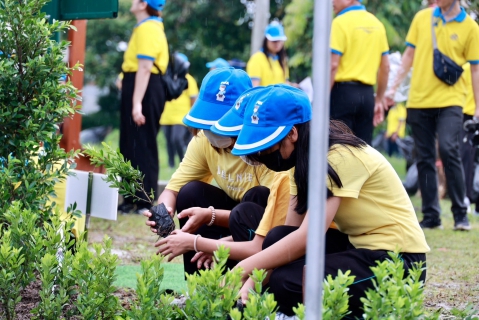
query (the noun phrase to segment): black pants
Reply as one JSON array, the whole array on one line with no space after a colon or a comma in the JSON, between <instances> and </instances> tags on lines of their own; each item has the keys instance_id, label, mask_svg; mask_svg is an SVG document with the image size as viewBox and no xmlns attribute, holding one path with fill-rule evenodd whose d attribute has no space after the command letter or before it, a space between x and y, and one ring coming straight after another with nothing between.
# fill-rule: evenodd
<instances>
[{"instance_id":1,"label":"black pants","mask_svg":"<svg viewBox=\"0 0 479 320\"><path fill-rule=\"evenodd\" d=\"M214 226L209 227L206 225L201 226L194 234L200 234L203 238L218 239L231 235L234 241L249 241L253 239L257 228L263 216L269 194L269 189L262 186L255 187L247 191L239 203L232 199L222 190L216 187L206 183L198 181L192 181L182 187L177 196L177 212L193 207L200 207L205 208L212 206L216 209L231 210L229 221L229 228ZM198 271L196 263L191 263L191 260L195 254L194 250L183 254L185 272L191 274ZM237 261L229 260L227 264L227 268L233 268L237 263ZM187 223L187 218L179 219L181 228Z\"/></svg>"},{"instance_id":2,"label":"black pants","mask_svg":"<svg viewBox=\"0 0 479 320\"><path fill-rule=\"evenodd\" d=\"M175 168L175 155L179 155L178 156L181 162L184 156L184 152L188 143L191 138L191 134L186 126L180 125L163 125L162 129L165 136L168 156L168 163L170 168Z\"/></svg>"},{"instance_id":3,"label":"black pants","mask_svg":"<svg viewBox=\"0 0 479 320\"><path fill-rule=\"evenodd\" d=\"M126 160L131 161L132 167L140 170L144 176L143 182L144 187L149 195L152 189L154 193L154 199L158 198L157 191L157 184L159 173L159 163L157 143L157 137L160 126L159 121L164 108L165 100L165 94L160 75L151 74L145 94L142 101L142 112L146 120L145 124L141 126L137 126L133 120L132 115L132 103L136 73L124 73L122 84L121 109L120 130L120 151ZM139 201L137 204L139 208L146 207L150 207L149 202L143 201ZM145 195L141 192L137 192L137 196L143 199L147 200ZM124 198L126 203L133 203L133 197Z\"/></svg>"},{"instance_id":4,"label":"black pants","mask_svg":"<svg viewBox=\"0 0 479 320\"><path fill-rule=\"evenodd\" d=\"M325 265L324 276L332 275L334 279L337 275L340 269L343 273L351 269L351 275L356 276L355 281L349 288L348 294L352 296L349 301L349 309L352 313L350 317L361 317L362 311L362 305L360 298L365 296L365 291L373 287L372 279L374 277L370 267L376 265L376 261L382 261L389 258L388 252L381 250L376 251L364 249L356 249L347 241L347 235L343 234L336 230L329 229L326 235L326 246ZM270 277L269 284L269 291L273 293L278 304L280 312L290 316L294 315L292 308L297 306L298 303L303 303L303 272L306 261L306 257L301 258L281 267L274 269ZM298 228L287 226L281 226L272 229L265 238L263 245L263 249L278 241ZM404 267L407 275L408 270L413 267L416 262L426 261L426 254L402 253L401 255L404 262ZM338 241L343 244L341 246L329 247L334 243L338 244ZM426 275L424 271L420 279L424 282Z\"/></svg>"},{"instance_id":5,"label":"black pants","mask_svg":"<svg viewBox=\"0 0 479 320\"><path fill-rule=\"evenodd\" d=\"M375 104L374 95L374 90L372 86L363 84L359 82L336 82L333 87L331 92L330 107L330 118L336 120L341 120L353 131L355 135L363 140L371 146L372 141L374 109Z\"/></svg>"},{"instance_id":6,"label":"black pants","mask_svg":"<svg viewBox=\"0 0 479 320\"><path fill-rule=\"evenodd\" d=\"M460 222L467 218L466 213L467 209L464 202L465 194L465 184L463 168L461 158L461 151L463 118L462 107L453 106L453 107L422 109L417 109L409 108L407 120L412 130L412 135L415 142L418 160L417 164L419 184L422 198L422 209L425 220L431 220L432 223L440 223L440 216L441 210L439 205L437 176L435 163L436 161L436 134L438 141L440 158L442 159L446 177L447 189L449 197L452 203L451 210L453 214L455 222Z\"/></svg>"},{"instance_id":7,"label":"black pants","mask_svg":"<svg viewBox=\"0 0 479 320\"><path fill-rule=\"evenodd\" d=\"M463 143L462 142L461 155L465 177L466 191L467 196L471 202L476 202L476 211L478 211L477 203L479 203L479 198L474 200L473 191L473 184L475 164L475 154L477 149L470 143L472 137L475 133L469 133L463 130L463 138L467 138L467 142ZM463 118L464 122L473 118L472 116L464 114Z\"/></svg>"}]
</instances>

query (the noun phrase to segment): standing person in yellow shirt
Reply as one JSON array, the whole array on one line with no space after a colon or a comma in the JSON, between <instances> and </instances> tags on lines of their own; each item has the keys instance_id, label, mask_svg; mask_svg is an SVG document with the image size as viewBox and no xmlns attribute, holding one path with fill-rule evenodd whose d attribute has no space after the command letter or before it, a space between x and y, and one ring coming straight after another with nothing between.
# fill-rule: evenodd
<instances>
[{"instance_id":1,"label":"standing person in yellow shirt","mask_svg":"<svg viewBox=\"0 0 479 320\"><path fill-rule=\"evenodd\" d=\"M387 153L390 158L394 153L399 154L399 150L398 146L396 142L399 137L401 139L405 137L406 122L407 114L407 109L403 103L399 103L394 106L390 108L387 116L387 128L385 133L387 140Z\"/></svg>"},{"instance_id":2,"label":"standing person in yellow shirt","mask_svg":"<svg viewBox=\"0 0 479 320\"><path fill-rule=\"evenodd\" d=\"M370 13L357 0L333 0L333 6L336 17L332 22L331 37L331 90L330 113L331 119L342 120L359 138L371 145L372 139L373 127L382 121L384 117L384 96L387 86L389 70L389 48L384 26L375 16ZM377 84L376 95L373 87Z\"/></svg>"},{"instance_id":3,"label":"standing person in yellow shirt","mask_svg":"<svg viewBox=\"0 0 479 320\"><path fill-rule=\"evenodd\" d=\"M188 82L188 86L178 98L171 101L166 102L165 107L160 120L160 124L166 139L168 158L168 163L170 168L175 168L175 155L177 154L180 161L183 159L185 149L191 137L187 127L183 124L182 120L189 111L194 103L198 94L198 86L196 81L190 74L186 74L186 78ZM177 56L186 61L188 61L187 56L181 53L177 53Z\"/></svg>"},{"instance_id":4,"label":"standing person in yellow shirt","mask_svg":"<svg viewBox=\"0 0 479 320\"><path fill-rule=\"evenodd\" d=\"M387 96L392 98L399 84L413 66L412 77L407 106L408 110L408 123L411 127L418 158L419 185L422 197L422 210L424 217L421 223L421 228L442 228L438 195L438 188L436 170L436 135L438 141L440 157L444 165L448 193L452 203L451 209L454 220L454 230L471 230L467 215L467 207L465 203L465 180L461 158L461 144L463 120L463 110L466 100L466 88L463 80L453 83L447 79L441 79L434 70L435 64L439 66L438 70L445 70L440 65L444 59L433 58L438 52L433 44L433 39L436 39L437 49L452 60L457 65L462 67L468 60L471 65L471 73L475 104L474 116L479 119L479 26L466 12L457 0L437 0L437 7L424 9L417 13L413 20L406 39L407 47L402 58L402 66Z\"/></svg>"},{"instance_id":5,"label":"standing person in yellow shirt","mask_svg":"<svg viewBox=\"0 0 479 320\"><path fill-rule=\"evenodd\" d=\"M467 141L462 144L461 157L465 175L466 193L469 202L475 202L475 213L479 212L479 198L474 200L473 193L473 185L476 153L478 149L471 144L471 139L474 133L469 133L465 131L463 133L463 138ZM474 95L472 83L470 63L468 63L463 66L464 72L462 78L465 83L465 86L467 90L466 102L463 111L463 118L464 122L473 119L475 108Z\"/></svg>"},{"instance_id":6,"label":"standing person in yellow shirt","mask_svg":"<svg viewBox=\"0 0 479 320\"><path fill-rule=\"evenodd\" d=\"M165 0L133 0L130 10L134 15L137 21L124 56L122 67L123 77L122 82L121 103L120 138L120 151L125 158L130 161L132 166L139 169L144 175L143 181L145 189L149 194L152 189L156 197L159 168L158 150L156 140L160 125L159 121L164 108L165 100L165 93L160 74L165 72L169 61L168 46L163 24L160 16ZM135 208L133 200L130 196L118 208L120 212L128 213ZM144 194L140 192L136 195L146 201L137 201L137 212L149 206Z\"/></svg>"},{"instance_id":7,"label":"standing person in yellow shirt","mask_svg":"<svg viewBox=\"0 0 479 320\"><path fill-rule=\"evenodd\" d=\"M259 86L265 86L282 83L287 83L289 79L289 70L287 64L286 52L284 47L284 43L287 39L282 25L276 21L272 21L267 27L265 31L265 37L263 41L263 45L261 50L252 55L246 66L246 70L252 81L254 87Z\"/></svg>"}]
</instances>

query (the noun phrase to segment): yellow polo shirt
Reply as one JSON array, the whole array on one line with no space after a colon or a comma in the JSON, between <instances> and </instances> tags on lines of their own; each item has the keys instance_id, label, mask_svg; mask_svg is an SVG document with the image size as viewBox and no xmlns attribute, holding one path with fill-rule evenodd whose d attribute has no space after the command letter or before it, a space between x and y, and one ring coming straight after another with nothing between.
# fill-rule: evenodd
<instances>
[{"instance_id":1,"label":"yellow polo shirt","mask_svg":"<svg viewBox=\"0 0 479 320\"><path fill-rule=\"evenodd\" d=\"M464 105L463 113L467 115L474 116L476 105L475 106L474 94L472 84L472 78L470 66L470 63L468 63L463 66L464 72L462 76L462 82L463 80L467 91L466 100L465 107Z\"/></svg>"},{"instance_id":2,"label":"yellow polo shirt","mask_svg":"<svg viewBox=\"0 0 479 320\"><path fill-rule=\"evenodd\" d=\"M285 70L282 69L278 59L268 56L261 51L260 51L252 55L246 66L246 71L252 80L260 80L260 86L266 86L276 84L286 83L289 78L289 70L287 65L285 65Z\"/></svg>"},{"instance_id":3,"label":"yellow polo shirt","mask_svg":"<svg viewBox=\"0 0 479 320\"><path fill-rule=\"evenodd\" d=\"M385 250L394 251L397 247L401 252L418 253L425 253L430 251L423 232L419 225L414 208L404 188L400 179L391 165L380 153L369 145L361 149L339 145L333 145L328 152L328 162L339 176L343 186L340 188L329 179L325 182L335 196L341 198L341 202L334 219L339 230L349 236L349 240L355 248L363 248L373 250ZM297 192L292 173L290 173L291 194Z\"/></svg>"},{"instance_id":4,"label":"yellow polo shirt","mask_svg":"<svg viewBox=\"0 0 479 320\"><path fill-rule=\"evenodd\" d=\"M167 101L165 104L165 107L160 119L160 125L184 125L182 121L185 115L190 111L191 107L191 99L196 97L198 94L198 86L196 81L190 74L186 74L186 78L188 82L188 88L184 90L182 94L178 98L171 101Z\"/></svg>"},{"instance_id":5,"label":"yellow polo shirt","mask_svg":"<svg viewBox=\"0 0 479 320\"><path fill-rule=\"evenodd\" d=\"M364 84L371 85L375 85L377 81L377 74L381 61L382 56L389 53L389 48L385 29L383 24L372 14L366 11L364 5L349 7L339 13L332 23L331 36L330 44L332 53L337 54L341 56L340 63L336 74L335 81L337 82L358 81Z\"/></svg>"},{"instance_id":6,"label":"yellow polo shirt","mask_svg":"<svg viewBox=\"0 0 479 320\"><path fill-rule=\"evenodd\" d=\"M437 25L435 29L437 42L439 50L459 65L463 65L468 61L472 64L479 64L479 25L461 8L461 13L453 20L445 23L440 8L430 8L419 11L413 20L406 39L406 45L415 48L411 83L407 106L409 108L432 108L454 106L464 106L466 102L466 89L464 81L458 81L455 85L450 86L438 79L435 75L433 69L433 50L431 26L433 9Z\"/></svg>"},{"instance_id":7,"label":"yellow polo shirt","mask_svg":"<svg viewBox=\"0 0 479 320\"><path fill-rule=\"evenodd\" d=\"M404 138L405 136L406 125L407 113L407 109L403 103L399 103L391 108L388 113L387 120L387 128L386 133L387 137L391 137L397 131L399 138ZM398 129L400 123L402 124L399 130Z\"/></svg>"},{"instance_id":8,"label":"yellow polo shirt","mask_svg":"<svg viewBox=\"0 0 479 320\"><path fill-rule=\"evenodd\" d=\"M138 69L138 60L141 59L151 60L159 67L162 73L164 73L168 65L169 57L167 40L164 31L164 26L160 18L151 17L136 25L134 29L127 48L125 52L122 67L122 72L136 72ZM160 73L155 65L151 68L151 73L156 74Z\"/></svg>"}]
</instances>

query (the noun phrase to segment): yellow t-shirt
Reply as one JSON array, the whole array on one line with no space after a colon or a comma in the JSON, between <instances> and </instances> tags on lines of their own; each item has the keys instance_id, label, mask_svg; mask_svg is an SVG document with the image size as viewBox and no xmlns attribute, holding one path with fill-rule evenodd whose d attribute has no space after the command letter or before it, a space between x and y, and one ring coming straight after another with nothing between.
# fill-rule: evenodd
<instances>
[{"instance_id":1,"label":"yellow t-shirt","mask_svg":"<svg viewBox=\"0 0 479 320\"><path fill-rule=\"evenodd\" d=\"M335 196L341 198L341 203L335 216L334 221L341 232L349 235L349 239L355 248L363 248L373 250L385 250L394 251L397 247L401 252L418 253L424 253L430 251L423 232L419 225L413 206L399 178L391 165L381 154L369 145L361 149L333 144L328 153L328 162L338 174L343 185L341 189L327 178L326 183ZM290 170L290 177L291 194L297 194L297 190L294 180L294 171Z\"/></svg>"},{"instance_id":2,"label":"yellow t-shirt","mask_svg":"<svg viewBox=\"0 0 479 320\"><path fill-rule=\"evenodd\" d=\"M266 86L276 84L286 83L289 78L289 70L287 65L285 65L285 70L282 69L278 59L275 59L271 57L267 57L263 52L259 51L251 56L251 57L247 64L246 71L252 80L260 80L260 86Z\"/></svg>"},{"instance_id":3,"label":"yellow t-shirt","mask_svg":"<svg viewBox=\"0 0 479 320\"><path fill-rule=\"evenodd\" d=\"M198 135L191 140L188 146L184 157L178 168L171 178L166 188L167 189L177 192L187 183L191 181L201 181L209 183L214 179L220 188L232 199L239 202L247 191L253 187L260 185L270 188L273 182L275 172L268 169L264 166L260 166L254 167L247 164L240 158L222 150L218 153L210 144L202 131Z\"/></svg>"},{"instance_id":4,"label":"yellow t-shirt","mask_svg":"<svg viewBox=\"0 0 479 320\"><path fill-rule=\"evenodd\" d=\"M337 82L358 81L368 85L375 85L377 81L377 74L381 61L382 55L388 54L389 48L385 29L383 24L373 15L365 10L364 6L354 6L346 9L339 14L332 22L331 37L331 52L341 56L341 57L335 80Z\"/></svg>"},{"instance_id":5,"label":"yellow t-shirt","mask_svg":"<svg viewBox=\"0 0 479 320\"><path fill-rule=\"evenodd\" d=\"M199 91L198 86L196 81L191 75L187 74L186 78L188 82L188 88L184 90L182 94L178 98L171 101L167 101L165 104L165 107L160 119L160 125L184 125L182 121L185 115L190 111L191 107L191 99L196 97Z\"/></svg>"},{"instance_id":6,"label":"yellow t-shirt","mask_svg":"<svg viewBox=\"0 0 479 320\"><path fill-rule=\"evenodd\" d=\"M465 107L464 105L463 113L467 115L474 116L476 105L475 105L473 88L472 85L472 78L470 66L470 63L468 63L463 66L464 72L462 76L462 82L463 80L467 91L466 100Z\"/></svg>"},{"instance_id":7,"label":"yellow t-shirt","mask_svg":"<svg viewBox=\"0 0 479 320\"><path fill-rule=\"evenodd\" d=\"M440 14L440 8L428 9L419 11L413 20L406 39L406 45L415 48L411 83L407 106L409 108L430 108L454 106L465 106L466 88L464 82L460 81L452 86L446 84L436 77L433 70L433 50L431 26L432 10ZM479 63L479 25L463 10L453 21L444 23L442 16L435 18L437 22L435 29L437 42L439 50L459 65L463 65L468 61L475 64Z\"/></svg>"},{"instance_id":8,"label":"yellow t-shirt","mask_svg":"<svg viewBox=\"0 0 479 320\"><path fill-rule=\"evenodd\" d=\"M405 137L406 124L407 114L407 109L403 103L399 103L390 109L387 118L387 129L386 131L387 137L391 137L393 133L398 132L398 137L403 138ZM397 130L400 123L402 121L401 128Z\"/></svg>"},{"instance_id":9,"label":"yellow t-shirt","mask_svg":"<svg viewBox=\"0 0 479 320\"><path fill-rule=\"evenodd\" d=\"M169 57L167 40L164 31L164 26L160 19L151 17L135 26L126 51L125 52L122 67L123 72L136 72L138 69L138 59L145 59L153 61L160 69L163 74L168 66ZM155 65L151 68L151 73L158 74L159 72Z\"/></svg>"},{"instance_id":10,"label":"yellow t-shirt","mask_svg":"<svg viewBox=\"0 0 479 320\"><path fill-rule=\"evenodd\" d=\"M275 173L270 192L266 209L258 227L255 232L257 235L265 236L273 228L277 226L284 225L288 211L290 195L289 192L290 191L289 176L287 172L279 172Z\"/></svg>"}]
</instances>

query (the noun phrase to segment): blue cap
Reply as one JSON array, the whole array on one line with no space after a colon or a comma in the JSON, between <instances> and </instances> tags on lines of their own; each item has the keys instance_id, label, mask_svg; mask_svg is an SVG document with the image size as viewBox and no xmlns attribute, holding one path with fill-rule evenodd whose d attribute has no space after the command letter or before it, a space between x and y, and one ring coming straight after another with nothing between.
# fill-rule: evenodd
<instances>
[{"instance_id":1,"label":"blue cap","mask_svg":"<svg viewBox=\"0 0 479 320\"><path fill-rule=\"evenodd\" d=\"M164 6L166 2L166 0L145 0L150 7L156 10L161 11L162 11Z\"/></svg>"},{"instance_id":2,"label":"blue cap","mask_svg":"<svg viewBox=\"0 0 479 320\"><path fill-rule=\"evenodd\" d=\"M287 39L286 35L285 35L283 26L277 21L273 21L266 27L265 32L265 37L270 41L286 41Z\"/></svg>"},{"instance_id":3,"label":"blue cap","mask_svg":"<svg viewBox=\"0 0 479 320\"><path fill-rule=\"evenodd\" d=\"M193 128L209 130L212 125L219 119L230 109L241 94L252 87L251 79L245 71L239 69L235 69L231 68L221 68L212 70L206 75L202 82L198 97L190 111L183 119L184 124Z\"/></svg>"},{"instance_id":4,"label":"blue cap","mask_svg":"<svg viewBox=\"0 0 479 320\"><path fill-rule=\"evenodd\" d=\"M230 66L230 64L225 60L221 58L218 58L213 61L206 63L206 67L209 68L229 68Z\"/></svg>"},{"instance_id":5,"label":"blue cap","mask_svg":"<svg viewBox=\"0 0 479 320\"><path fill-rule=\"evenodd\" d=\"M238 136L243 126L244 113L249 100L253 97L255 93L266 88L264 87L258 86L244 92L236 101L233 107L220 119L210 128L212 132L219 135L226 136L234 137Z\"/></svg>"},{"instance_id":6,"label":"blue cap","mask_svg":"<svg viewBox=\"0 0 479 320\"><path fill-rule=\"evenodd\" d=\"M185 54L178 52L176 52L177 57L181 59L182 61L187 62L188 62L188 58Z\"/></svg>"},{"instance_id":7,"label":"blue cap","mask_svg":"<svg viewBox=\"0 0 479 320\"><path fill-rule=\"evenodd\" d=\"M252 154L267 149L281 141L290 131L294 125L304 123L311 120L312 110L308 96L302 91L296 88L285 85L275 85L267 87L263 90L257 92L247 103L244 118L243 126L231 154L238 156Z\"/></svg>"}]
</instances>

